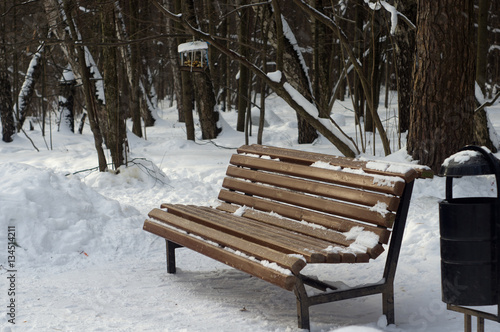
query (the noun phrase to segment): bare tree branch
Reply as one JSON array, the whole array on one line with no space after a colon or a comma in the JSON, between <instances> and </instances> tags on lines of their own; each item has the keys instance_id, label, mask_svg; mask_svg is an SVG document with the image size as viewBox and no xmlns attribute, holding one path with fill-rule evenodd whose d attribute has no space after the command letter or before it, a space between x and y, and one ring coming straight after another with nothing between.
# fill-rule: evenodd
<instances>
[{"instance_id":1,"label":"bare tree branch","mask_svg":"<svg viewBox=\"0 0 500 332\"><path fill-rule=\"evenodd\" d=\"M204 40L232 59L239 62L251 70L254 74L260 78L279 96L285 100L296 112L302 116L320 133L339 149L340 152L346 156L353 157L358 153L357 149L350 138L346 136L340 137L335 134L329 129L318 119L318 115L313 115L309 113L307 107L301 99L289 92L291 87L286 81L286 79L282 74L279 82L272 79L258 67L236 52L224 46L216 39L212 36L192 26L183 18L182 14L174 14L157 1L153 1L153 4L165 15L174 21L184 26L193 36ZM315 106L309 103L311 107Z\"/></svg>"},{"instance_id":2,"label":"bare tree branch","mask_svg":"<svg viewBox=\"0 0 500 332\"><path fill-rule=\"evenodd\" d=\"M482 110L487 107L493 106L498 98L500 98L500 92L498 92L492 100L485 102L477 108L475 109L474 113L475 113Z\"/></svg>"},{"instance_id":3,"label":"bare tree branch","mask_svg":"<svg viewBox=\"0 0 500 332\"><path fill-rule=\"evenodd\" d=\"M387 155L391 153L390 144L384 127L373 105L373 98L368 80L365 75L362 67L349 44L349 41L347 37L336 23L330 18L317 10L302 0L293 0L296 4L308 14L322 23L332 31L339 40L343 50L347 55L355 70L361 82L367 100L367 104L378 131L381 138L385 154Z\"/></svg>"}]
</instances>

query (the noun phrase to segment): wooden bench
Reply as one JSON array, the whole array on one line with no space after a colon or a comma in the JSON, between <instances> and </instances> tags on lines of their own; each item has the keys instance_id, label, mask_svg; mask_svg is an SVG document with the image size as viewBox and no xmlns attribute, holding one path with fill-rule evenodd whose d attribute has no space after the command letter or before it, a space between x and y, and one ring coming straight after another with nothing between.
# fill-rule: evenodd
<instances>
[{"instance_id":1,"label":"wooden bench","mask_svg":"<svg viewBox=\"0 0 500 332\"><path fill-rule=\"evenodd\" d=\"M144 230L165 238L167 245L167 273L175 273L175 249L183 246L288 290L293 290L297 298L298 327L309 329L309 306L351 298L381 293L383 300L383 311L389 323L394 323L394 278L414 181L418 177L432 177L432 172L427 169L381 162L371 162L327 155L259 145L240 147L232 157L219 196L220 204L215 207L180 205L164 203L160 209L153 209L144 224ZM381 254L387 243L389 247L385 267L381 281L374 284L357 286L344 290L338 290L332 285L302 274L301 270L309 263L365 263ZM322 290L321 294L307 295L305 285Z\"/></svg>"}]
</instances>

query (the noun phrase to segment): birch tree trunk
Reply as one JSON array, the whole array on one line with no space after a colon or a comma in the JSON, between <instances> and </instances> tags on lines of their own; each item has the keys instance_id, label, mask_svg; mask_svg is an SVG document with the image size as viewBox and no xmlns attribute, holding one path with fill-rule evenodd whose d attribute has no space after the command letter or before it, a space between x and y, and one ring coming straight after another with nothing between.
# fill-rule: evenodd
<instances>
[{"instance_id":1,"label":"birch tree trunk","mask_svg":"<svg viewBox=\"0 0 500 332\"><path fill-rule=\"evenodd\" d=\"M75 87L76 83L72 72L70 68L66 68L63 72L63 77L60 82L59 91L59 100L58 102L60 110L60 117L59 130L61 130L61 127L69 129L70 132L74 133L74 101Z\"/></svg>"},{"instance_id":2,"label":"birch tree trunk","mask_svg":"<svg viewBox=\"0 0 500 332\"><path fill-rule=\"evenodd\" d=\"M17 108L19 116L17 120L17 130L20 131L26 119L28 111L35 89L35 85L41 74L42 65L41 63L41 59L44 49L43 43L32 57L25 75L25 79L18 96L17 105L13 108Z\"/></svg>"}]
</instances>

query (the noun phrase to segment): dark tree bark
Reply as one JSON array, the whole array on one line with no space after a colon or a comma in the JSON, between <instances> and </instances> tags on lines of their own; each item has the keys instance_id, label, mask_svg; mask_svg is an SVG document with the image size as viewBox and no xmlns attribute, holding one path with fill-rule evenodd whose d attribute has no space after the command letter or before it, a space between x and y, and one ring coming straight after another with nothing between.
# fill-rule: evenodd
<instances>
[{"instance_id":1,"label":"dark tree bark","mask_svg":"<svg viewBox=\"0 0 500 332\"><path fill-rule=\"evenodd\" d=\"M154 47L150 44L142 43L140 49L138 63L140 70L137 74L140 75L140 85L142 94L141 103L141 113L145 128L146 127L153 127L156 121L154 114L156 113L157 105L157 96L153 80L151 73L152 71L150 67L152 62L155 63L152 59L154 55ZM152 11L151 1L137 1L139 10L138 39L150 37L149 33L153 9Z\"/></svg>"},{"instance_id":2,"label":"dark tree bark","mask_svg":"<svg viewBox=\"0 0 500 332\"><path fill-rule=\"evenodd\" d=\"M368 77L370 85L370 91L368 91L372 105L366 108L365 121L365 131L370 132L375 132L375 125L370 108L376 113L377 112L380 98L380 87L381 83L380 76L382 71L380 66L383 49L383 44L380 40L382 35L381 18L377 13L373 12L370 20L369 27L365 33L371 35L365 38L369 41L369 52L367 56L365 68L366 76Z\"/></svg>"},{"instance_id":3,"label":"dark tree bark","mask_svg":"<svg viewBox=\"0 0 500 332\"><path fill-rule=\"evenodd\" d=\"M230 68L227 57L221 54L217 57L219 76L220 74L218 85L220 90L219 101L219 105L221 105L221 111L228 111L231 107L229 100L228 85ZM223 17L221 22L219 24L219 35L225 40L228 38L228 19L226 13L228 9L228 0L223 0L218 2L220 7L219 13L219 17ZM227 41L221 41L226 45L227 47Z\"/></svg>"},{"instance_id":4,"label":"dark tree bark","mask_svg":"<svg viewBox=\"0 0 500 332\"><path fill-rule=\"evenodd\" d=\"M355 15L354 22L355 26L354 41L354 50L356 58L362 63L364 59L363 55L365 47L364 46L363 30L364 30L365 15L364 0L355 0L354 4L355 8ZM365 102L365 92L363 88L359 73L354 73L353 86L352 93L354 94L353 99L353 106L356 116L356 120L359 121L365 117L365 112L364 108Z\"/></svg>"},{"instance_id":5,"label":"dark tree bark","mask_svg":"<svg viewBox=\"0 0 500 332\"><path fill-rule=\"evenodd\" d=\"M483 96L487 97L488 93L486 88L487 78L488 56L489 45L488 36L488 12L490 5L490 0L479 0L479 7L477 19L478 24L477 33L477 49L476 72L476 82L480 88ZM488 115L485 109L482 109L474 113L474 140L475 144L488 147L493 152L497 152L497 147L492 141L490 135L490 129L491 123L489 122Z\"/></svg>"},{"instance_id":6,"label":"dark tree bark","mask_svg":"<svg viewBox=\"0 0 500 332\"><path fill-rule=\"evenodd\" d=\"M182 76L179 66L179 55L177 51L177 45L181 43L180 38L167 38L167 45L169 60L171 64L173 84L174 95L177 103L178 115L179 122L184 123L185 121L185 113L183 108L182 87ZM167 18L167 33L172 34L180 30L180 26L175 22ZM177 12L175 8L175 4L172 0L170 3L170 10ZM178 6L180 9L180 4Z\"/></svg>"},{"instance_id":7,"label":"dark tree bark","mask_svg":"<svg viewBox=\"0 0 500 332\"><path fill-rule=\"evenodd\" d=\"M137 137L142 137L141 104L142 93L140 87L140 74L142 71L140 51L141 44L137 43L132 43L130 46L130 59L129 64L131 73L132 73L130 81L131 99L132 127L132 131ZM139 19L140 21L139 12L139 2L134 0L129 0L128 25L130 39L133 40L138 39L139 35Z\"/></svg>"},{"instance_id":8,"label":"dark tree bark","mask_svg":"<svg viewBox=\"0 0 500 332\"><path fill-rule=\"evenodd\" d=\"M329 99L333 86L333 81L337 81L338 77L332 77L334 73L332 68L334 55L338 55L333 52L335 43L334 38L330 31L319 21L313 18L313 84L314 98L321 111L320 117L325 118L329 117ZM318 11L324 13L323 0L314 0L313 5Z\"/></svg>"},{"instance_id":9,"label":"dark tree bark","mask_svg":"<svg viewBox=\"0 0 500 332\"><path fill-rule=\"evenodd\" d=\"M11 94L11 86L7 76L3 72L0 68L0 119L2 123L2 140L8 143L13 141L13 137L15 133L15 125L13 111L13 106Z\"/></svg>"},{"instance_id":10,"label":"dark tree bark","mask_svg":"<svg viewBox=\"0 0 500 332\"><path fill-rule=\"evenodd\" d=\"M403 22L398 27L394 37L396 45L396 66L397 74L398 96L399 124L399 132L406 132L409 128L410 110L412 102L413 92L413 70L415 58L415 43L416 31ZM417 4L416 0L398 0L395 4L398 10L402 13L412 22L416 22L417 10Z\"/></svg>"},{"instance_id":11,"label":"dark tree bark","mask_svg":"<svg viewBox=\"0 0 500 332\"><path fill-rule=\"evenodd\" d=\"M411 111L410 124L407 149L414 159L430 167L437 172L445 158L452 154L465 145L472 142L473 136L473 113L475 106L474 90L475 68L474 30L473 0L444 0L439 2L430 0L418 0L417 31L417 63L414 75L414 96Z\"/></svg>"},{"instance_id":12,"label":"dark tree bark","mask_svg":"<svg viewBox=\"0 0 500 332\"><path fill-rule=\"evenodd\" d=\"M106 143L111 155L114 168L117 169L121 166L126 164L127 145L125 117L122 111L121 113L119 101L120 97L118 77L117 58L117 46L109 45L103 48L103 77L105 90L106 102L105 108L107 115L107 139ZM115 24L116 21L114 7L114 3L107 0L101 0L101 11L102 41L105 45L113 43L116 39Z\"/></svg>"},{"instance_id":13,"label":"dark tree bark","mask_svg":"<svg viewBox=\"0 0 500 332\"><path fill-rule=\"evenodd\" d=\"M196 101L197 103L203 139L212 139L216 138L221 129L216 126L219 119L219 115L217 109L215 94L210 77L210 71L208 67L204 72L193 72L192 77L194 84ZM182 1L182 5L183 13L186 17L187 22L194 27L198 26L196 17L194 4L193 0L188 0L186 1ZM183 89L187 87L183 85Z\"/></svg>"},{"instance_id":14,"label":"dark tree bark","mask_svg":"<svg viewBox=\"0 0 500 332\"><path fill-rule=\"evenodd\" d=\"M239 63L238 95L238 104L237 109L238 113L237 124L237 131L241 132L245 131L245 117L249 102L250 96L250 76L249 69ZM249 49L249 44L250 24L249 24L251 17L250 13L251 9L247 7L241 9L238 32L239 46L239 53L244 57L248 58L250 54Z\"/></svg>"},{"instance_id":15,"label":"dark tree bark","mask_svg":"<svg viewBox=\"0 0 500 332\"><path fill-rule=\"evenodd\" d=\"M488 12L490 5L490 0L479 0L479 7L477 19L478 24L477 33L477 49L476 72L476 80L484 95L486 95L485 85L487 81L487 61L489 45L488 38Z\"/></svg>"},{"instance_id":16,"label":"dark tree bark","mask_svg":"<svg viewBox=\"0 0 500 332\"><path fill-rule=\"evenodd\" d=\"M194 105L194 92L193 85L192 76L189 72L183 71L181 73L181 96L182 100L181 105L182 109L181 111L183 114L186 127L186 132L187 140L195 141L195 128L193 115ZM176 13L182 12L182 7L181 0L175 0L174 4ZM178 23L173 20L175 27L178 31L182 31L182 26ZM177 44L181 44L181 38L177 38Z\"/></svg>"},{"instance_id":17,"label":"dark tree bark","mask_svg":"<svg viewBox=\"0 0 500 332\"><path fill-rule=\"evenodd\" d=\"M215 139L222 130L217 125L219 118L219 113L216 108L217 107L216 103L215 94L208 69L207 71L195 74L195 82L197 101L199 112L200 122L202 133L202 139Z\"/></svg>"},{"instance_id":18,"label":"dark tree bark","mask_svg":"<svg viewBox=\"0 0 500 332\"><path fill-rule=\"evenodd\" d=\"M195 128L193 115L194 105L193 85L193 81L190 72L181 72L182 92L182 104L186 129L187 140L195 141Z\"/></svg>"},{"instance_id":19,"label":"dark tree bark","mask_svg":"<svg viewBox=\"0 0 500 332\"><path fill-rule=\"evenodd\" d=\"M490 128L492 125L488 118L488 116L485 109L482 109L474 113L474 144L482 146L485 146L494 153L498 152L497 146L493 143L491 139L491 135Z\"/></svg>"}]
</instances>

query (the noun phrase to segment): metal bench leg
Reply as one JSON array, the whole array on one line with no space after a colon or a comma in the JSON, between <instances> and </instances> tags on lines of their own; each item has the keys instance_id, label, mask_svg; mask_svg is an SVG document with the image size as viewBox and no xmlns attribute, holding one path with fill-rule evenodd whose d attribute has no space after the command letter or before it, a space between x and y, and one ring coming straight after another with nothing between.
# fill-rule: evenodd
<instances>
[{"instance_id":1,"label":"metal bench leg","mask_svg":"<svg viewBox=\"0 0 500 332\"><path fill-rule=\"evenodd\" d=\"M302 281L298 279L296 284L294 290L297 300L297 310L298 324L298 328L310 330L309 301L305 287Z\"/></svg>"},{"instance_id":2,"label":"metal bench leg","mask_svg":"<svg viewBox=\"0 0 500 332\"><path fill-rule=\"evenodd\" d=\"M386 316L387 320L387 324L395 324L395 318L394 297L394 292L393 285L388 285L386 291L382 293L383 309L383 314Z\"/></svg>"},{"instance_id":3,"label":"metal bench leg","mask_svg":"<svg viewBox=\"0 0 500 332\"><path fill-rule=\"evenodd\" d=\"M176 272L175 251L175 249L179 247L178 245L170 241L166 240L166 257L167 269L167 273L171 274L175 274Z\"/></svg>"}]
</instances>

